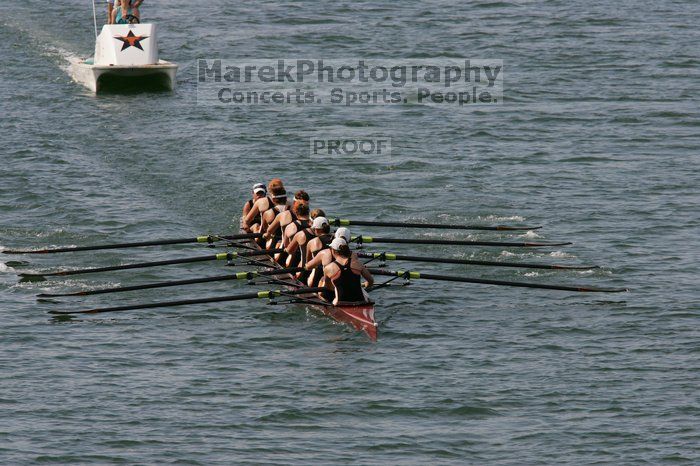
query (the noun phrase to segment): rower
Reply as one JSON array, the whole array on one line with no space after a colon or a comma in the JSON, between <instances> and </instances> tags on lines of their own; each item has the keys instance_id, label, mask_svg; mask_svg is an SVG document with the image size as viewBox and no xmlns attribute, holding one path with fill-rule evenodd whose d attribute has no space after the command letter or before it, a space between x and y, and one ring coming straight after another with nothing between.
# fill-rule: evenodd
<instances>
[{"instance_id":1,"label":"rower","mask_svg":"<svg viewBox=\"0 0 700 466\"><path fill-rule=\"evenodd\" d=\"M305 203L296 203L292 210L285 211L279 214L275 220L277 223L281 217L288 213L292 214L294 220L284 228L283 232L281 228L278 228L275 235L271 237L267 232L265 238L271 239L274 248L284 248L290 241L290 236L293 237L297 231L308 228L311 224L309 213L309 206ZM275 256L275 260L279 263L299 262L299 256L295 257L289 256L287 251ZM274 226L274 221L268 231Z\"/></svg>"},{"instance_id":2,"label":"rower","mask_svg":"<svg viewBox=\"0 0 700 466\"><path fill-rule=\"evenodd\" d=\"M269 209L261 213L260 231L266 231L268 227L280 213L289 210L290 206L288 203L286 190L282 187L281 189L272 190L272 204ZM275 238L271 238L275 241L270 240L267 244L267 248L272 248L277 242Z\"/></svg>"},{"instance_id":3,"label":"rower","mask_svg":"<svg viewBox=\"0 0 700 466\"><path fill-rule=\"evenodd\" d=\"M306 263L310 260L310 255L307 251L309 242L324 235L330 236L330 226L328 220L322 216L316 216L313 220L310 226L299 231L292 237L288 245L285 249L289 257L287 263L287 267L304 267ZM314 209L317 214L320 209ZM330 239L327 242L329 245Z\"/></svg>"},{"instance_id":4,"label":"rower","mask_svg":"<svg viewBox=\"0 0 700 466\"><path fill-rule=\"evenodd\" d=\"M341 238L345 240L348 245L351 243L351 237L349 229L345 227L339 227L334 234L334 238Z\"/></svg>"},{"instance_id":5,"label":"rower","mask_svg":"<svg viewBox=\"0 0 700 466\"><path fill-rule=\"evenodd\" d=\"M310 213L310 217L312 220L318 217L326 217L326 215L324 211L322 209L318 208L313 208Z\"/></svg>"},{"instance_id":6,"label":"rower","mask_svg":"<svg viewBox=\"0 0 700 466\"><path fill-rule=\"evenodd\" d=\"M309 213L309 208L308 203L304 204L300 204L295 212L296 219L284 227L282 238L283 240L283 246L288 245L297 232L310 227L313 219Z\"/></svg>"},{"instance_id":7,"label":"rower","mask_svg":"<svg viewBox=\"0 0 700 466\"><path fill-rule=\"evenodd\" d=\"M317 217L314 221L312 228L316 237L309 239L306 243L305 261L304 268L310 272L307 283L311 287L317 287L322 280L323 276L323 267L332 261L332 256L328 249L334 237L330 233L330 226L328 220L324 217Z\"/></svg>"},{"instance_id":8,"label":"rower","mask_svg":"<svg viewBox=\"0 0 700 466\"><path fill-rule=\"evenodd\" d=\"M350 249L347 242L341 238L336 238L331 242L330 249L333 258L332 262L324 267L324 274L326 285L331 284L335 295L332 303L335 305L346 302L369 302L369 298L365 290L363 289L362 278L366 280L364 286L369 287L373 286L374 282L373 276L365 266Z\"/></svg>"},{"instance_id":9,"label":"rower","mask_svg":"<svg viewBox=\"0 0 700 466\"><path fill-rule=\"evenodd\" d=\"M262 218L260 218L260 223L255 224L255 220L258 216L262 217L262 214L274 206L274 201L270 195L266 195L265 197L256 200L242 221L242 227L257 233L261 231L261 226ZM278 178L273 178L268 185L267 192L273 195L278 194L285 189L282 180Z\"/></svg>"},{"instance_id":10,"label":"rower","mask_svg":"<svg viewBox=\"0 0 700 466\"><path fill-rule=\"evenodd\" d=\"M294 224L298 219L297 207L300 205L306 205L306 210L305 217L308 224L308 213L309 195L305 191L301 190L294 194L296 195L291 209L279 213L274 220L268 227L264 236L267 239L275 238L275 244L282 240L282 246L286 246L289 242L289 236L284 233L294 235L300 228L306 228L309 224L303 226ZM295 225L296 228L291 229L288 233L286 228L291 225Z\"/></svg>"},{"instance_id":11,"label":"rower","mask_svg":"<svg viewBox=\"0 0 700 466\"><path fill-rule=\"evenodd\" d=\"M251 232L250 227L246 227L243 220L254 206L255 202L266 197L267 191L263 183L258 183L253 186L252 191L252 198L250 199L244 204L241 221L241 226L246 232ZM254 225L260 223L261 217L259 213L253 218L252 223Z\"/></svg>"}]
</instances>

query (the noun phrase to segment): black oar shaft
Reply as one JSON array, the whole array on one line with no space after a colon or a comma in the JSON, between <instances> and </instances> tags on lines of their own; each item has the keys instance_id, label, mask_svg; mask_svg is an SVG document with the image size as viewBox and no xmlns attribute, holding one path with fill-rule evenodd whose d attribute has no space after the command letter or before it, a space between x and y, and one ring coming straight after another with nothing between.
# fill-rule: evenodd
<instances>
[{"instance_id":1,"label":"black oar shaft","mask_svg":"<svg viewBox=\"0 0 700 466\"><path fill-rule=\"evenodd\" d=\"M148 303L102 308L74 311L49 311L50 314L59 315L86 314L91 314L146 309L170 307L198 304L212 303L254 299L265 299L288 295L310 294L325 290L317 286L316 288L303 288L296 290L283 291L277 290L265 291L236 295L194 299L171 301Z\"/></svg>"},{"instance_id":2,"label":"black oar shaft","mask_svg":"<svg viewBox=\"0 0 700 466\"><path fill-rule=\"evenodd\" d=\"M262 235L258 233L247 233L235 235L225 236L210 235L186 238L168 239L163 239L147 241L126 243L122 243L88 246L76 246L57 248L53 248L34 250L5 250L1 253L8 254L43 254L73 252L103 250L141 247L167 245L194 243L213 243L217 241L247 239L257 238Z\"/></svg>"},{"instance_id":3,"label":"black oar shaft","mask_svg":"<svg viewBox=\"0 0 700 466\"><path fill-rule=\"evenodd\" d=\"M177 264L192 263L216 260L216 255L209 255L211 256L183 259L179 259L159 261L140 263L126 264L118 266L113 266L96 268L73 270L39 273L21 273L20 276L25 278L32 277L61 276L66 276L105 272L155 267Z\"/></svg>"},{"instance_id":4,"label":"black oar shaft","mask_svg":"<svg viewBox=\"0 0 700 466\"><path fill-rule=\"evenodd\" d=\"M24 278L56 276L66 276L86 274L136 269L155 267L170 265L220 260L232 260L238 257L247 257L282 252L284 249L273 249L252 252L232 253L223 253L198 257L146 262L120 265L116 266L51 272L45 272L21 273L18 275Z\"/></svg>"},{"instance_id":5,"label":"black oar shaft","mask_svg":"<svg viewBox=\"0 0 700 466\"><path fill-rule=\"evenodd\" d=\"M476 246L514 247L530 248L533 247L549 247L569 245L573 243L569 242L505 242L483 241L461 240L422 239L416 238L381 238L362 235L351 239L359 244L374 243L420 244L433 245L453 245Z\"/></svg>"},{"instance_id":6,"label":"black oar shaft","mask_svg":"<svg viewBox=\"0 0 700 466\"><path fill-rule=\"evenodd\" d=\"M330 221L331 225L338 226L368 226L385 227L408 228L439 229L468 230L495 231L521 231L542 229L542 226L509 226L501 225L491 226L469 225L443 224L423 223L401 222L371 221L342 219L337 218Z\"/></svg>"},{"instance_id":7,"label":"black oar shaft","mask_svg":"<svg viewBox=\"0 0 700 466\"><path fill-rule=\"evenodd\" d=\"M629 290L625 288L602 288L583 286L553 285L495 280L430 274L410 271L395 271L370 268L370 272L375 275L396 276L411 279L427 279L443 281L495 285L530 288L556 290L578 292L601 292L610 293L625 292Z\"/></svg>"},{"instance_id":8,"label":"black oar shaft","mask_svg":"<svg viewBox=\"0 0 700 466\"><path fill-rule=\"evenodd\" d=\"M221 281L238 280L251 280L257 277L278 275L301 272L306 269L300 268L287 268L274 270L257 272L241 272L233 274L218 276L171 281L152 283L140 285L89 290L67 293L42 293L37 296L41 298L50 297L61 297L84 296L124 292L150 289L206 283Z\"/></svg>"},{"instance_id":9,"label":"black oar shaft","mask_svg":"<svg viewBox=\"0 0 700 466\"><path fill-rule=\"evenodd\" d=\"M443 263L469 265L504 267L541 269L574 270L586 270L600 268L597 266L579 266L550 264L520 263L473 260L450 258L442 258L419 256L401 255L390 253L374 253L356 252L357 256L361 258L367 258L383 260L412 261L412 262Z\"/></svg>"}]
</instances>

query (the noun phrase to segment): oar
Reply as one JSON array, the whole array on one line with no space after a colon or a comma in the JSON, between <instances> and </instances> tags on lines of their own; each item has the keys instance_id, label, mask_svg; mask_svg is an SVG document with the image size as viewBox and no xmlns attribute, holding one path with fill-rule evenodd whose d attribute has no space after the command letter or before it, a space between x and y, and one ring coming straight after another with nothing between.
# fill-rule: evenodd
<instances>
[{"instance_id":1,"label":"oar","mask_svg":"<svg viewBox=\"0 0 700 466\"><path fill-rule=\"evenodd\" d=\"M48 272L43 272L23 273L17 274L23 278L34 278L50 276L66 276L95 273L145 268L188 263L193 263L220 260L232 260L238 257L247 257L279 253L285 251L282 249L272 249L250 252L242 252L222 253L211 255L197 257L147 262L120 265L116 266L71 270Z\"/></svg>"},{"instance_id":2,"label":"oar","mask_svg":"<svg viewBox=\"0 0 700 466\"><path fill-rule=\"evenodd\" d=\"M314 287L312 288L302 288L295 290L277 290L263 291L244 294L195 299L138 304L112 307L73 311L49 311L50 314L57 315L92 314L155 308L171 307L187 305L233 301L253 299L266 299L289 295L296 295L316 293L325 290L321 287Z\"/></svg>"},{"instance_id":3,"label":"oar","mask_svg":"<svg viewBox=\"0 0 700 466\"><path fill-rule=\"evenodd\" d=\"M493 231L513 231L534 230L541 229L543 226L521 226L523 227L501 225L491 226L467 225L445 224L418 223L404 222L369 221L359 220L353 220L336 218L329 221L332 226L369 226L386 227L409 228L440 229L472 230Z\"/></svg>"},{"instance_id":4,"label":"oar","mask_svg":"<svg viewBox=\"0 0 700 466\"><path fill-rule=\"evenodd\" d=\"M489 261L471 260L451 258L441 258L420 256L400 255L392 253L372 253L357 251L357 256L361 258L378 259L383 261L388 260L437 263L443 263L486 266L528 268L539 269L574 270L587 270L600 268L598 266L581 266L550 264L520 263Z\"/></svg>"},{"instance_id":5,"label":"oar","mask_svg":"<svg viewBox=\"0 0 700 466\"><path fill-rule=\"evenodd\" d=\"M239 272L227 275L190 279L152 283L132 286L107 288L65 293L43 293L36 296L42 298L51 297L63 297L84 296L114 293L168 287L232 280L251 280L258 277L271 276L301 272L306 269L296 267L263 271L259 271Z\"/></svg>"},{"instance_id":6,"label":"oar","mask_svg":"<svg viewBox=\"0 0 700 466\"><path fill-rule=\"evenodd\" d=\"M389 243L412 244L449 245L482 246L513 247L548 247L570 245L572 242L504 242L482 241L460 240L421 239L411 238L381 238L361 235L363 236L352 237L351 241L359 244L374 243Z\"/></svg>"},{"instance_id":7,"label":"oar","mask_svg":"<svg viewBox=\"0 0 700 466\"><path fill-rule=\"evenodd\" d=\"M167 245L194 243L213 243L218 241L248 239L257 238L263 236L259 233L248 233L226 236L220 235L210 235L187 238L167 239L161 239L139 242L110 244L90 246L76 246L57 248L52 248L33 250L3 250L2 254L43 254L101 250Z\"/></svg>"},{"instance_id":8,"label":"oar","mask_svg":"<svg viewBox=\"0 0 700 466\"><path fill-rule=\"evenodd\" d=\"M412 271L397 271L369 268L370 272L375 275L390 276L409 279L424 279L444 281L470 283L494 285L519 287L581 292L590 292L613 293L630 291L625 288L602 288L583 286L551 285L522 282L518 282L495 280L471 278L454 276L428 274Z\"/></svg>"}]
</instances>

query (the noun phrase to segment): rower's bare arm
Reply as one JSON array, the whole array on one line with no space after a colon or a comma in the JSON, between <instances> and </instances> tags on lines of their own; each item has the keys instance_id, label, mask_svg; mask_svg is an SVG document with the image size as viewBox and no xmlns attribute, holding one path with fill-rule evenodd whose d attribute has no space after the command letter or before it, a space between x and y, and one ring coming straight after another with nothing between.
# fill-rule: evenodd
<instances>
[{"instance_id":1,"label":"rower's bare arm","mask_svg":"<svg viewBox=\"0 0 700 466\"><path fill-rule=\"evenodd\" d=\"M265 236L268 238L274 235L277 230L280 226L280 215L278 215L274 220L267 228Z\"/></svg>"},{"instance_id":2,"label":"rower's bare arm","mask_svg":"<svg viewBox=\"0 0 700 466\"><path fill-rule=\"evenodd\" d=\"M250 226L252 221L253 221L260 211L260 206L259 204L260 200L255 202L248 212L244 218L244 223L246 226Z\"/></svg>"},{"instance_id":3,"label":"rower's bare arm","mask_svg":"<svg viewBox=\"0 0 700 466\"><path fill-rule=\"evenodd\" d=\"M289 253L294 253L297 249L303 245L304 235L302 230L293 236L287 248ZM304 259L304 263L306 263L307 259L306 257L302 259Z\"/></svg>"},{"instance_id":4,"label":"rower's bare arm","mask_svg":"<svg viewBox=\"0 0 700 466\"><path fill-rule=\"evenodd\" d=\"M372 275L367 268L363 266L361 273L362 277L365 278L366 282L366 287L372 287L374 284L374 279Z\"/></svg>"},{"instance_id":5,"label":"rower's bare arm","mask_svg":"<svg viewBox=\"0 0 700 466\"><path fill-rule=\"evenodd\" d=\"M298 241L297 243L296 238L295 238L286 246L285 251L290 255L295 253L299 246Z\"/></svg>"},{"instance_id":6,"label":"rower's bare arm","mask_svg":"<svg viewBox=\"0 0 700 466\"><path fill-rule=\"evenodd\" d=\"M261 226L260 231L262 232L267 231L268 228L270 224L274 221L275 217L275 215L274 210L268 210L266 211L265 211L261 218Z\"/></svg>"},{"instance_id":7,"label":"rower's bare arm","mask_svg":"<svg viewBox=\"0 0 700 466\"><path fill-rule=\"evenodd\" d=\"M321 255L317 255L317 256L313 258L307 262L305 267L307 270L311 270L316 267L320 265L322 265L322 257Z\"/></svg>"},{"instance_id":8,"label":"rower's bare arm","mask_svg":"<svg viewBox=\"0 0 700 466\"><path fill-rule=\"evenodd\" d=\"M283 237L289 241L293 238L294 238L297 233L296 226L294 223L290 223L284 228L284 232Z\"/></svg>"},{"instance_id":9,"label":"rower's bare arm","mask_svg":"<svg viewBox=\"0 0 700 466\"><path fill-rule=\"evenodd\" d=\"M313 239L312 239L306 243L306 261L307 263L312 260L316 251L315 247L316 245L317 239L315 238Z\"/></svg>"}]
</instances>

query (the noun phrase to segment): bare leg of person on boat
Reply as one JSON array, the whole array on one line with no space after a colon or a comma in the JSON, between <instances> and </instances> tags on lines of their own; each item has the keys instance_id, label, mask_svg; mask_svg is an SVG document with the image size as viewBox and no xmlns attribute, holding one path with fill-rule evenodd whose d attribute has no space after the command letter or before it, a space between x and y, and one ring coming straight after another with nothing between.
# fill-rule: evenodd
<instances>
[{"instance_id":1,"label":"bare leg of person on boat","mask_svg":"<svg viewBox=\"0 0 700 466\"><path fill-rule=\"evenodd\" d=\"M140 20L140 14L139 7L143 2L143 0L114 0L114 5L111 9L110 24L127 24L126 16L133 15Z\"/></svg>"},{"instance_id":2,"label":"bare leg of person on boat","mask_svg":"<svg viewBox=\"0 0 700 466\"><path fill-rule=\"evenodd\" d=\"M115 0L109 0L107 2L107 24L114 24L114 20L113 15L115 13ZM120 0L116 0L118 3L119 1ZM117 7L119 6L117 2Z\"/></svg>"},{"instance_id":3,"label":"bare leg of person on boat","mask_svg":"<svg viewBox=\"0 0 700 466\"><path fill-rule=\"evenodd\" d=\"M122 4L121 11L123 19L128 15L133 15L140 20L140 13L139 8L143 1L144 0L122 0Z\"/></svg>"}]
</instances>

